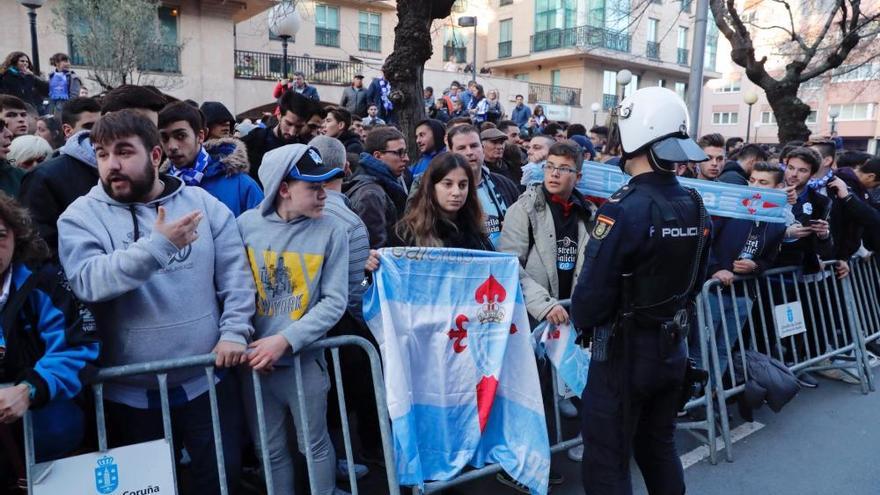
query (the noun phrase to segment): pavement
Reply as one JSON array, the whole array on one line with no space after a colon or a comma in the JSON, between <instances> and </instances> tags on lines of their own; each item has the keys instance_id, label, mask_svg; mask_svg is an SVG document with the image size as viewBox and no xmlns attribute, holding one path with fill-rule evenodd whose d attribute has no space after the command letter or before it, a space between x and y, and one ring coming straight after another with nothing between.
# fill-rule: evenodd
<instances>
[{"instance_id":1,"label":"pavement","mask_svg":"<svg viewBox=\"0 0 880 495\"><path fill-rule=\"evenodd\" d=\"M677 435L678 452L691 464L684 472L689 494L746 495L880 494L880 391L862 395L859 386L820 378L820 386L815 389L803 389L778 415L765 407L755 412L755 423L744 423L739 419L734 405L732 428L739 438L733 445L733 462L724 461L724 451L719 451L719 464L713 465L696 450L699 446L689 434L680 431ZM565 474L566 482L552 489L554 495L583 495L579 467L562 453L553 457L553 468ZM495 482L494 477L469 483L443 493L470 494L512 494L516 492ZM634 495L647 495L646 490L638 470L633 466ZM880 383L880 368L874 368L875 383ZM577 420L569 420L568 431L577 428Z\"/></svg>"}]
</instances>

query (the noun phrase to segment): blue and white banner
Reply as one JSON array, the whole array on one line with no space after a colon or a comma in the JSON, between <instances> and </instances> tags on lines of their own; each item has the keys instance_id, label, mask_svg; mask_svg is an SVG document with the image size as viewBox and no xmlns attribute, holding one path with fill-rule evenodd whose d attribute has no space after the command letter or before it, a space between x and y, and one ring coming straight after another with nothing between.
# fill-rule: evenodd
<instances>
[{"instance_id":1,"label":"blue and white banner","mask_svg":"<svg viewBox=\"0 0 880 495\"><path fill-rule=\"evenodd\" d=\"M538 340L543 347L544 352L550 360L559 377L573 394L580 397L586 385L589 365L589 357L582 347L576 343L576 333L569 323L557 326L550 324L544 325Z\"/></svg>"},{"instance_id":2,"label":"blue and white banner","mask_svg":"<svg viewBox=\"0 0 880 495\"><path fill-rule=\"evenodd\" d=\"M364 297L364 318L379 344L384 365L388 407L390 413L397 471L401 484L422 486L425 480L449 480L467 465L478 467L497 462L512 477L539 495L547 493L550 461L549 442L528 319L519 282L519 262L513 255L457 249L423 248L388 248L380 250L380 267Z\"/></svg>"},{"instance_id":3,"label":"blue and white banner","mask_svg":"<svg viewBox=\"0 0 880 495\"><path fill-rule=\"evenodd\" d=\"M773 223L785 223L787 206L785 192L781 190L749 187L724 183L678 177L683 186L693 188L699 192L710 215L731 218L743 219ZM582 176L576 187L582 194L606 199L628 182L630 177L622 172L619 167L591 161L584 161ZM523 184L541 183L543 179L543 171L538 164L530 163L523 167Z\"/></svg>"}]
</instances>

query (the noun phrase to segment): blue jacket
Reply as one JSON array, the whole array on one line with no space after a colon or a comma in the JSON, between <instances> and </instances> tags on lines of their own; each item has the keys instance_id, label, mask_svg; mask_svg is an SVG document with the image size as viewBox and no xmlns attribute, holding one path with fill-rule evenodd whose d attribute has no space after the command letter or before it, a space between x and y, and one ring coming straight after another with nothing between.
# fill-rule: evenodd
<instances>
[{"instance_id":1,"label":"blue jacket","mask_svg":"<svg viewBox=\"0 0 880 495\"><path fill-rule=\"evenodd\" d=\"M12 277L8 305L12 304L29 279L33 278L33 283L19 311L14 314L3 313L2 324L2 339L5 343L7 353L0 371L0 383L26 381L35 387L35 393L30 407L40 407L54 399L71 399L79 393L83 384L95 370L90 364L97 359L100 347L97 337L95 321L90 311L75 298L60 268L54 265L47 265L34 273L22 263L15 263L10 266Z\"/></svg>"},{"instance_id":2,"label":"blue jacket","mask_svg":"<svg viewBox=\"0 0 880 495\"><path fill-rule=\"evenodd\" d=\"M445 146L440 149L421 155L420 159L409 169L415 179L419 177L426 171L431 160L438 155L447 151L447 149Z\"/></svg>"},{"instance_id":3,"label":"blue jacket","mask_svg":"<svg viewBox=\"0 0 880 495\"><path fill-rule=\"evenodd\" d=\"M531 109L527 105L523 104L522 106L515 106L511 112L511 120L516 123L518 127L523 127L528 124L528 120L531 116Z\"/></svg>"},{"instance_id":4,"label":"blue jacket","mask_svg":"<svg viewBox=\"0 0 880 495\"><path fill-rule=\"evenodd\" d=\"M210 162L204 173L200 186L228 207L235 217L248 210L257 206L264 198L262 190L255 180L248 174L249 164L245 146L240 140L232 138L223 138L206 141L203 146L210 156ZM167 161L163 167L163 171L167 170L170 165Z\"/></svg>"},{"instance_id":5,"label":"blue jacket","mask_svg":"<svg viewBox=\"0 0 880 495\"><path fill-rule=\"evenodd\" d=\"M719 270L732 270L734 261L739 258L752 231L756 232L757 244L753 261L758 265L755 274L759 274L772 267L777 256L786 231L786 224L780 223L754 222L750 220L715 217L712 219L714 236L710 251L707 275L710 277Z\"/></svg>"}]
</instances>

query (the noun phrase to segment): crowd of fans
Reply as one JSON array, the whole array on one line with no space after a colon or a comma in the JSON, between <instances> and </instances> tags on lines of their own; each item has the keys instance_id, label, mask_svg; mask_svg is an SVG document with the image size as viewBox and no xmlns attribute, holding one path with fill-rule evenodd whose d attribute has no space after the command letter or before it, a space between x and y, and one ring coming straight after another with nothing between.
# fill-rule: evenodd
<instances>
[{"instance_id":1,"label":"crowd of fans","mask_svg":"<svg viewBox=\"0 0 880 495\"><path fill-rule=\"evenodd\" d=\"M53 56L55 71L46 82L33 74L26 54L10 54L0 71L0 225L0 301L3 332L0 347L0 383L16 384L0 390L0 437L13 442L25 410L34 411L38 462L83 450L90 410L84 387L96 367L215 353L226 474L231 487L244 486L259 441L250 369L260 370L275 493L292 493L298 460L288 447L287 436L295 429L300 453L309 448L315 460L315 487L320 494L341 493L335 482L348 466L337 460L338 413L327 409L331 371L322 352L299 352L325 335L356 334L372 340L361 313L364 275L378 268L377 248L396 246L443 247L501 251L518 256L526 307L533 322L566 323L570 315L559 301L569 299L584 261L601 198L584 197L575 187L587 162L618 163L620 142L608 127L549 121L540 106L530 109L519 94L508 112L495 92L473 82L465 89L456 81L440 96L425 88L426 119L414 129L419 157L409 157L407 137L397 127L387 81L377 77L366 90L357 76L338 106L324 106L301 74L277 86L278 112L258 121L237 121L221 102L179 101L151 87L122 86L93 98L84 95L64 53ZM880 246L880 159L821 140L765 146L711 133L697 140L710 160L677 168L680 177L784 190L790 206L786 225L714 217L709 277L728 287L736 276L758 275L775 266L801 266L804 279L819 275L822 260L837 260L836 276L848 276L848 259ZM180 370L168 374L176 452L185 452L194 493L216 493L218 485L206 378L200 371ZM111 446L161 438L160 399L153 379L134 376L104 385ZM362 357L343 353L343 372L350 411L357 416L359 478L382 458L372 387ZM20 446L0 455L7 482L23 479ZM733 307L713 302L714 321L732 320ZM295 400L304 393L309 414L308 438ZM298 352L304 365L300 391L290 364ZM534 184L522 170L529 165L543 170L543 180ZM736 306L742 315L753 301L740 294ZM576 417L576 405L565 403L563 413ZM499 481L528 492L502 473ZM800 375L807 386L816 384L811 376ZM564 481L553 470L551 484Z\"/></svg>"}]
</instances>

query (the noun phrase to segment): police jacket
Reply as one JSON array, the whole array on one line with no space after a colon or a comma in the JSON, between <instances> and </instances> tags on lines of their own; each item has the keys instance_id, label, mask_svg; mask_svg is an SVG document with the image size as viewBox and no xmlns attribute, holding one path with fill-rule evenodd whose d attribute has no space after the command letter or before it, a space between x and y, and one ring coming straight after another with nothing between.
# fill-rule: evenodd
<instances>
[{"instance_id":1,"label":"police jacket","mask_svg":"<svg viewBox=\"0 0 880 495\"><path fill-rule=\"evenodd\" d=\"M572 297L572 317L578 327L584 329L609 323L621 308L622 274L633 273L633 298L635 305L645 309L637 311L637 317L642 316L653 320L671 318L683 304L683 300L699 291L699 281L704 280L712 222L706 217L701 229L700 220L700 209L692 193L680 185L676 177L670 174L654 172L636 175L598 210L585 253L586 257ZM674 296L682 296L675 304L660 304ZM701 241L704 247L699 260L694 260Z\"/></svg>"},{"instance_id":2,"label":"police jacket","mask_svg":"<svg viewBox=\"0 0 880 495\"><path fill-rule=\"evenodd\" d=\"M557 304L559 299L568 299L572 294L560 294L557 266L557 244L555 223L544 189L539 185L530 188L508 209L500 238L499 251L513 254L517 256L521 265L520 280L527 309L530 315L537 320L543 320L549 311ZM573 191L571 199L576 205L575 214L579 216L578 227L578 252L574 270L574 279L576 280L583 266L584 254L589 237L589 232L596 209L594 205L584 200L577 191Z\"/></svg>"}]
</instances>

